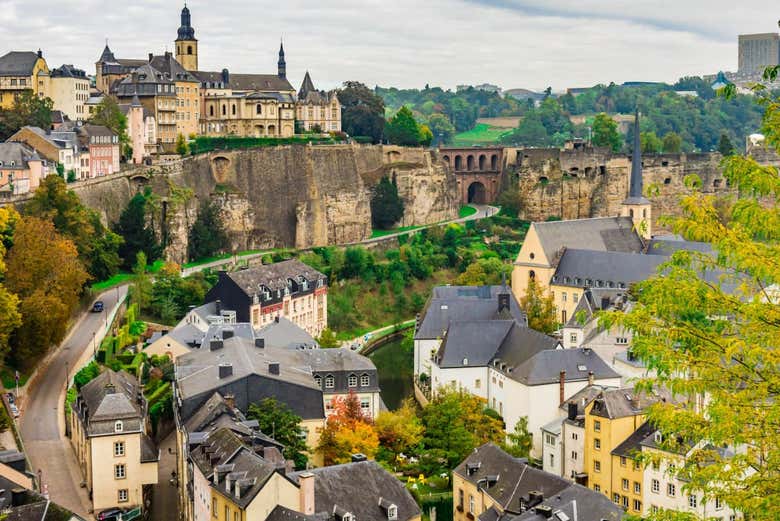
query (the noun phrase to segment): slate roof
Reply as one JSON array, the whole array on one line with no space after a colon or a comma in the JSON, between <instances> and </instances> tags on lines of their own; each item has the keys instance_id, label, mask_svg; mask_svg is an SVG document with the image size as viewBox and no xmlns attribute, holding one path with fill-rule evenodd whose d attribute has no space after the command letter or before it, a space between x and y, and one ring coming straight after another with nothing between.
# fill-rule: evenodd
<instances>
[{"instance_id":1,"label":"slate roof","mask_svg":"<svg viewBox=\"0 0 780 521\"><path fill-rule=\"evenodd\" d=\"M298 101L306 103L320 105L329 103L335 95L335 91L327 92L317 90L314 85L309 72L307 71L298 94Z\"/></svg>"},{"instance_id":2,"label":"slate roof","mask_svg":"<svg viewBox=\"0 0 780 521\"><path fill-rule=\"evenodd\" d=\"M433 289L432 294L423 312L419 327L415 333L415 339L434 339L443 337L450 324L466 321L485 321L498 319L498 294L503 293L509 294L510 308L509 316L519 324L524 325L528 322L525 316L510 289L497 285L480 287L470 286L440 286Z\"/></svg>"},{"instance_id":3,"label":"slate roof","mask_svg":"<svg viewBox=\"0 0 780 521\"><path fill-rule=\"evenodd\" d=\"M316 513L313 515L305 515L282 506L276 506L267 517L265 521L326 521L330 519L330 515L325 512Z\"/></svg>"},{"instance_id":4,"label":"slate roof","mask_svg":"<svg viewBox=\"0 0 780 521\"><path fill-rule=\"evenodd\" d=\"M256 338L264 338L267 346L290 348L298 348L302 346L313 347L318 346L316 340L306 331L285 317L280 316L277 321L273 321L265 326L261 329L256 331Z\"/></svg>"},{"instance_id":5,"label":"slate roof","mask_svg":"<svg viewBox=\"0 0 780 521\"><path fill-rule=\"evenodd\" d=\"M37 53L32 51L11 51L0 57L0 76L30 76L39 57Z\"/></svg>"},{"instance_id":6,"label":"slate roof","mask_svg":"<svg viewBox=\"0 0 780 521\"><path fill-rule=\"evenodd\" d=\"M640 253L643 249L642 241L633 227L633 223L630 217L605 217L551 222L538 222L531 224L535 229L541 245L547 258L552 261L561 248L580 249L586 249L598 251L614 251L628 253Z\"/></svg>"},{"instance_id":7,"label":"slate roof","mask_svg":"<svg viewBox=\"0 0 780 521\"><path fill-rule=\"evenodd\" d=\"M60 521L81 520L81 518L41 496L36 492L25 488L3 476L0 476L0 506L3 521ZM13 506L13 492L17 492L17 500L19 504Z\"/></svg>"},{"instance_id":8,"label":"slate roof","mask_svg":"<svg viewBox=\"0 0 780 521\"><path fill-rule=\"evenodd\" d=\"M644 280L656 274L660 265L667 261L666 257L658 255L646 255L639 253L630 253L566 248L561 257L552 280L554 284L577 287L593 286L600 287L628 288L632 283Z\"/></svg>"},{"instance_id":9,"label":"slate roof","mask_svg":"<svg viewBox=\"0 0 780 521\"><path fill-rule=\"evenodd\" d=\"M336 507L352 514L358 521L387 521L387 515L379 504L381 498L397 506L397 521L406 521L421 515L420 508L400 481L374 461L363 461L318 468L307 471L314 474L315 510L319 517L314 519L331 520L336 518L332 515ZM290 474L291 479L298 482L301 472ZM289 519L284 517L274 517L275 521Z\"/></svg>"},{"instance_id":10,"label":"slate roof","mask_svg":"<svg viewBox=\"0 0 780 521\"><path fill-rule=\"evenodd\" d=\"M296 259L292 259L280 262L227 273L226 275L230 278L250 297L261 291L260 286L266 286L272 291L287 289L287 278L297 280L297 276L303 276L310 282L326 278L323 274Z\"/></svg>"},{"instance_id":11,"label":"slate roof","mask_svg":"<svg viewBox=\"0 0 780 521\"><path fill-rule=\"evenodd\" d=\"M132 85L136 83L141 84L171 84L172 80L167 75L153 67L150 63L145 62L133 70L133 74L129 75L120 81L120 85Z\"/></svg>"},{"instance_id":12,"label":"slate roof","mask_svg":"<svg viewBox=\"0 0 780 521\"><path fill-rule=\"evenodd\" d=\"M75 67L71 64L64 64L58 68L52 69L50 72L51 77L60 77L77 78L86 79L86 74L84 70L79 69Z\"/></svg>"},{"instance_id":13,"label":"slate roof","mask_svg":"<svg viewBox=\"0 0 780 521\"><path fill-rule=\"evenodd\" d=\"M281 78L275 74L240 74L230 73L227 88L234 90L295 92L295 90L286 78ZM203 83L219 83L223 81L222 72L196 71L193 74Z\"/></svg>"},{"instance_id":14,"label":"slate roof","mask_svg":"<svg viewBox=\"0 0 780 521\"><path fill-rule=\"evenodd\" d=\"M475 449L453 472L488 493L504 512L502 516L494 507L479 516L479 521L532 521L548 519L531 508L521 513L521 499L527 501L531 492L541 492L543 498L540 505L551 507L554 513L560 511L566 514L569 519L581 521L616 521L621 519L623 511L619 506L614 504L604 495L568 481L558 476L527 465L525 460L513 457L491 442ZM487 481L488 476L492 476L496 481ZM557 521L563 518L558 518L553 515L552 519Z\"/></svg>"},{"instance_id":15,"label":"slate roof","mask_svg":"<svg viewBox=\"0 0 780 521\"><path fill-rule=\"evenodd\" d=\"M645 422L625 440L614 448L610 453L614 455L635 459L637 453L641 452L641 443L649 436L653 435L656 430L655 426L648 421Z\"/></svg>"},{"instance_id":16,"label":"slate roof","mask_svg":"<svg viewBox=\"0 0 780 521\"><path fill-rule=\"evenodd\" d=\"M583 293L565 327L570 328L581 328L600 311L615 310L628 310L633 304L628 300L628 296L625 289L587 288ZM592 334L597 334L601 333L601 329L595 328Z\"/></svg>"},{"instance_id":17,"label":"slate roof","mask_svg":"<svg viewBox=\"0 0 780 521\"><path fill-rule=\"evenodd\" d=\"M34 149L23 143L13 142L0 142L0 163L4 170L24 170L29 169L29 160L41 160Z\"/></svg>"},{"instance_id":18,"label":"slate roof","mask_svg":"<svg viewBox=\"0 0 780 521\"><path fill-rule=\"evenodd\" d=\"M191 73L185 70L170 52L166 52L166 55L153 56L149 63L152 67L165 75L171 80L175 82L197 82L201 81Z\"/></svg>"},{"instance_id":19,"label":"slate roof","mask_svg":"<svg viewBox=\"0 0 780 521\"><path fill-rule=\"evenodd\" d=\"M584 348L575 349L550 349L542 351L513 369L511 373L505 373L514 380L529 386L551 384L559 381L561 371L566 371L566 381L578 381L587 380L591 371L595 379L621 378L619 374L612 369L592 350Z\"/></svg>"},{"instance_id":20,"label":"slate roof","mask_svg":"<svg viewBox=\"0 0 780 521\"><path fill-rule=\"evenodd\" d=\"M633 388L619 388L617 389L609 389L601 392L594 400L593 408L591 410L591 415L612 419L619 418L641 414L651 405L660 401L671 401L671 396L668 392L658 389L652 395L645 392L635 392Z\"/></svg>"},{"instance_id":21,"label":"slate roof","mask_svg":"<svg viewBox=\"0 0 780 521\"><path fill-rule=\"evenodd\" d=\"M595 384L593 385L588 385L570 397L559 407L564 413L568 414L568 403L577 403L577 415L582 417L585 413L585 408L602 392L617 388Z\"/></svg>"},{"instance_id":22,"label":"slate roof","mask_svg":"<svg viewBox=\"0 0 780 521\"><path fill-rule=\"evenodd\" d=\"M117 372L107 369L80 389L80 394L89 408L91 420L118 419L137 417L143 417L144 410L141 404L136 399L140 390L137 380L123 371Z\"/></svg>"},{"instance_id":23,"label":"slate roof","mask_svg":"<svg viewBox=\"0 0 780 521\"><path fill-rule=\"evenodd\" d=\"M499 348L504 341L515 322L508 320L497 320L495 321L478 321L456 322L451 324L438 352L438 365L443 368L464 367L484 367L495 357Z\"/></svg>"},{"instance_id":24,"label":"slate roof","mask_svg":"<svg viewBox=\"0 0 780 521\"><path fill-rule=\"evenodd\" d=\"M687 241L678 236L664 236L651 239L648 245L647 252L648 255L655 255L670 256L679 250L691 251L710 254L713 253L712 245L708 243L703 242Z\"/></svg>"}]
</instances>

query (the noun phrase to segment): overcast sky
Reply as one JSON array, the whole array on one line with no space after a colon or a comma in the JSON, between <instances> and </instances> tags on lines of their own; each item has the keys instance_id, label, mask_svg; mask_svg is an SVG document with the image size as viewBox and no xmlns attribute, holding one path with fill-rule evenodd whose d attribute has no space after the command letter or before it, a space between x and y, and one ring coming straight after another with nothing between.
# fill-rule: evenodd
<instances>
[{"instance_id":1,"label":"overcast sky","mask_svg":"<svg viewBox=\"0 0 780 521\"><path fill-rule=\"evenodd\" d=\"M426 83L451 88L459 84L495 83L505 88L562 88L632 80L673 81L684 75L697 75L737 69L737 34L776 31L780 10L776 1L694 0L335 0L189 0L199 45L200 69L263 73L275 73L279 38L284 36L289 78L297 89L308 68L318 89L334 87L346 80L359 80L371 86L423 87ZM139 58L173 49L182 3L165 0L135 0L131 2L104 0L0 0L0 22L3 50L42 50L50 67L70 62L94 74L94 64L107 40L118 58Z\"/></svg>"}]
</instances>

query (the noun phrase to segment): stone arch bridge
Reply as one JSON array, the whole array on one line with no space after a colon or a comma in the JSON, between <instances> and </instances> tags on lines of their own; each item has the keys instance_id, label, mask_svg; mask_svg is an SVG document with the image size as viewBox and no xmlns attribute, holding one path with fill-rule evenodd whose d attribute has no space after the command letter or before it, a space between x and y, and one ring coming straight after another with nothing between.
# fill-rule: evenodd
<instances>
[{"instance_id":1,"label":"stone arch bridge","mask_svg":"<svg viewBox=\"0 0 780 521\"><path fill-rule=\"evenodd\" d=\"M504 147L465 147L463 148L440 148L439 154L443 161L447 163L456 178L462 204L486 204L495 202L499 194L504 163Z\"/></svg>"}]
</instances>

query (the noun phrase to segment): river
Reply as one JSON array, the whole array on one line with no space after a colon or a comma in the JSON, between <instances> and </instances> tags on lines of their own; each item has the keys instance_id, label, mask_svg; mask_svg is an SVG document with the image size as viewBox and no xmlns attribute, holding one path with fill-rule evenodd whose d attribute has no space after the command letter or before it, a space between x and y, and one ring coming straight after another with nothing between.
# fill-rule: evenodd
<instances>
[{"instance_id":1,"label":"river","mask_svg":"<svg viewBox=\"0 0 780 521\"><path fill-rule=\"evenodd\" d=\"M376 366L378 371L379 385L381 390L380 394L388 409L395 410L400 406L404 399L413 395L413 353L403 351L401 347L402 338L399 338L380 347L369 356Z\"/></svg>"}]
</instances>

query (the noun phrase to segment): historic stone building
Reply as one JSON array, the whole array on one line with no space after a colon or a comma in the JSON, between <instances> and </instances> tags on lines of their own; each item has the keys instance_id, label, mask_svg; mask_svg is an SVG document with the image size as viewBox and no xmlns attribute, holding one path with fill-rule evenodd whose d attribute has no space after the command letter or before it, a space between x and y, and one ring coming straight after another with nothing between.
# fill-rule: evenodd
<instances>
[{"instance_id":1,"label":"historic stone building","mask_svg":"<svg viewBox=\"0 0 780 521\"><path fill-rule=\"evenodd\" d=\"M302 129L306 131L319 130L323 132L336 132L341 131L341 106L336 91L319 91L315 88L310 75L307 71L298 94L298 101L296 105L297 119Z\"/></svg>"},{"instance_id":2,"label":"historic stone building","mask_svg":"<svg viewBox=\"0 0 780 521\"><path fill-rule=\"evenodd\" d=\"M16 99L23 91L30 91L40 97L48 96L50 84L50 71L41 51L36 52L12 51L0 57L0 108L12 108Z\"/></svg>"},{"instance_id":3,"label":"historic stone building","mask_svg":"<svg viewBox=\"0 0 780 521\"><path fill-rule=\"evenodd\" d=\"M458 184L462 204L487 204L495 201L500 191L503 167L504 149L500 147L490 147L488 148L441 148L440 151L442 159L454 173Z\"/></svg>"}]
</instances>

